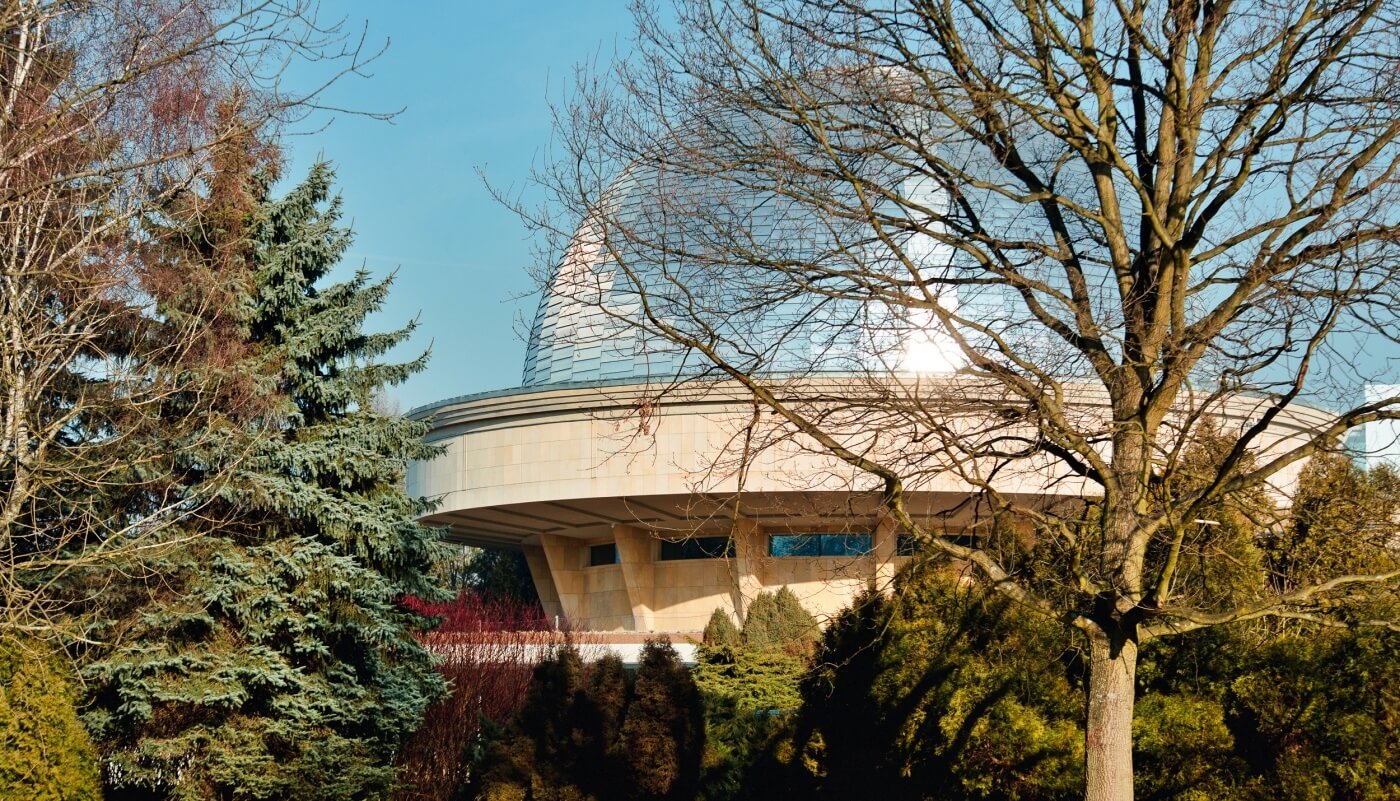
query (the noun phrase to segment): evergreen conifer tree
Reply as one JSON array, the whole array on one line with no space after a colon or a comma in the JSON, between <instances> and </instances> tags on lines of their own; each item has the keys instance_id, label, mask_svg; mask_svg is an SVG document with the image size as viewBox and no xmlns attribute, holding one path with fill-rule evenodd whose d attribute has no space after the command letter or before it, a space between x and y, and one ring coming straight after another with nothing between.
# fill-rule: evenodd
<instances>
[{"instance_id":1,"label":"evergreen conifer tree","mask_svg":"<svg viewBox=\"0 0 1400 801\"><path fill-rule=\"evenodd\" d=\"M716 608L704 632L704 644L698 649L694 680L704 700L706 748L701 793L707 799L767 798L786 790L783 771L775 769L774 753L790 735L790 714L802 705L798 685L807 667L805 657L817 632L816 621L804 610L791 591L784 587L777 593L760 593L750 606L742 632L735 628L728 614Z\"/></svg>"},{"instance_id":2,"label":"evergreen conifer tree","mask_svg":"<svg viewBox=\"0 0 1400 801\"><path fill-rule=\"evenodd\" d=\"M752 648L782 650L797 653L807 653L820 635L815 619L801 605L796 596L788 587L784 586L774 593L761 592L751 604L745 617L742 635L744 644Z\"/></svg>"},{"instance_id":3,"label":"evergreen conifer tree","mask_svg":"<svg viewBox=\"0 0 1400 801\"><path fill-rule=\"evenodd\" d=\"M191 463L223 461L234 466L193 547L168 553L160 571L165 581L144 607L112 628L117 645L85 670L94 695L86 720L102 743L109 788L149 798L349 799L381 796L392 783L392 753L444 687L426 651L413 636L425 621L398 604L406 594L433 600L444 597L426 573L437 535L412 521L431 506L406 495L401 482L406 461L435 455L422 441L423 424L378 413L372 402L377 393L422 368L425 357L399 364L377 362L412 330L366 334L363 322L384 302L390 281L372 282L363 271L343 283L319 286L350 245L351 233L339 225L340 199L331 197L332 168L321 162L286 197L273 201L263 185L244 239L245 294L241 316L246 343L237 367L264 393L256 413L236 418L246 434L236 452L194 454Z\"/></svg>"},{"instance_id":4,"label":"evergreen conifer tree","mask_svg":"<svg viewBox=\"0 0 1400 801\"><path fill-rule=\"evenodd\" d=\"M735 625L728 612L721 608L716 608L713 612L703 631L702 638L704 645L712 647L733 647L739 645L741 637L739 629Z\"/></svg>"},{"instance_id":5,"label":"evergreen conifer tree","mask_svg":"<svg viewBox=\"0 0 1400 801\"><path fill-rule=\"evenodd\" d=\"M633 698L622 727L620 748L628 765L635 792L640 798L691 798L698 780L704 744L703 717L699 693L692 678L668 640L648 640L644 646L636 676Z\"/></svg>"},{"instance_id":6,"label":"evergreen conifer tree","mask_svg":"<svg viewBox=\"0 0 1400 801\"><path fill-rule=\"evenodd\" d=\"M580 741L587 733L595 740L598 734L578 731L581 714L576 708L585 698L584 664L576 647L568 643L536 665L525 700L504 737L491 743L476 770L482 798L488 801L583 798L583 792L576 786L580 776Z\"/></svg>"},{"instance_id":7,"label":"evergreen conifer tree","mask_svg":"<svg viewBox=\"0 0 1400 801\"><path fill-rule=\"evenodd\" d=\"M817 782L809 796L833 799L860 797L915 801L931 795L952 801L1034 799L1057 801L1082 797L1079 772L1083 733L1076 719L1084 699L1074 672L1080 668L1060 629L1044 619L941 570L906 570L899 575L893 600L874 594L862 596L827 627L813 668L803 682L804 705L798 721L804 759Z\"/></svg>"},{"instance_id":8,"label":"evergreen conifer tree","mask_svg":"<svg viewBox=\"0 0 1400 801\"><path fill-rule=\"evenodd\" d=\"M527 698L503 738L492 743L474 770L477 795L487 801L573 801L623 799L694 799L704 744L702 712L697 686L668 641L647 641L634 680L630 680L620 657L610 654L585 667L577 648L567 644L536 666Z\"/></svg>"}]
</instances>

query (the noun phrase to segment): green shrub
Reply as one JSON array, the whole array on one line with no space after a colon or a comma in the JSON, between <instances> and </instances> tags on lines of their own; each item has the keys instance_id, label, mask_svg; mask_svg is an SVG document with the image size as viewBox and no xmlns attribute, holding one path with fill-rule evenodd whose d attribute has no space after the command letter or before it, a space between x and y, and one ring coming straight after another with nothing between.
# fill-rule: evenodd
<instances>
[{"instance_id":1,"label":"green shrub","mask_svg":"<svg viewBox=\"0 0 1400 801\"><path fill-rule=\"evenodd\" d=\"M479 787L467 789L490 801L557 801L595 799L693 799L704 741L699 695L691 676L668 641L647 641L634 679L630 679L619 658L611 655L588 667L583 664L575 647L564 648L536 668L526 701L506 732L489 747L476 771Z\"/></svg>"},{"instance_id":2,"label":"green shrub","mask_svg":"<svg viewBox=\"0 0 1400 801\"><path fill-rule=\"evenodd\" d=\"M699 651L694 677L705 704L706 748L700 796L711 801L742 799L764 799L785 796L794 718L802 703L798 687L807 666L804 658L779 650L704 645Z\"/></svg>"},{"instance_id":3,"label":"green shrub","mask_svg":"<svg viewBox=\"0 0 1400 801\"><path fill-rule=\"evenodd\" d=\"M803 608L795 595L788 587L784 586L774 593L762 592L752 601L745 615L742 636L743 644L751 648L787 650L794 653L806 653L820 635L815 619Z\"/></svg>"},{"instance_id":4,"label":"green shrub","mask_svg":"<svg viewBox=\"0 0 1400 801\"><path fill-rule=\"evenodd\" d=\"M681 663L669 640L647 640L636 675L633 698L626 711L626 718L621 728L620 750L629 769L629 776L636 795L643 798L692 799L698 777L704 738L700 697L690 673Z\"/></svg>"},{"instance_id":5,"label":"green shrub","mask_svg":"<svg viewBox=\"0 0 1400 801\"><path fill-rule=\"evenodd\" d=\"M1231 684L1226 699L1243 753L1261 775L1260 788L1250 798L1307 801L1314 799L1400 798L1400 634L1388 630L1302 632L1271 642Z\"/></svg>"},{"instance_id":6,"label":"green shrub","mask_svg":"<svg viewBox=\"0 0 1400 801\"><path fill-rule=\"evenodd\" d=\"M704 629L702 636L703 643L708 646L737 646L741 640L741 634L730 615L723 608L716 608Z\"/></svg>"},{"instance_id":7,"label":"green shrub","mask_svg":"<svg viewBox=\"0 0 1400 801\"><path fill-rule=\"evenodd\" d=\"M101 801L101 792L97 756L91 740L79 720L75 706L76 695L61 661L41 643L0 635L0 801Z\"/></svg>"},{"instance_id":8,"label":"green shrub","mask_svg":"<svg viewBox=\"0 0 1400 801\"><path fill-rule=\"evenodd\" d=\"M791 792L787 776L792 758L792 723L802 700L798 688L818 632L815 619L803 609L794 594L786 586L775 593L761 593L750 606L742 632L736 631L723 610L716 610L706 631L705 647L700 648L694 676L705 704L706 748L700 797L714 801L785 796Z\"/></svg>"},{"instance_id":9,"label":"green shrub","mask_svg":"<svg viewBox=\"0 0 1400 801\"><path fill-rule=\"evenodd\" d=\"M1083 676L1076 642L1065 628L975 586L935 573L922 577L901 575L895 599L867 595L830 624L803 687L803 705L798 727L799 757L813 798L842 798L1038 801L1077 798L1081 792ZM1283 633L1252 623L1218 627L1145 643L1141 652L1134 723L1136 796L1144 801L1319 801L1400 798L1400 634L1378 629L1338 630L1302 627Z\"/></svg>"},{"instance_id":10,"label":"green shrub","mask_svg":"<svg viewBox=\"0 0 1400 801\"><path fill-rule=\"evenodd\" d=\"M803 690L801 729L804 761L818 796L826 798L878 797L882 799L1071 799L1082 793L1082 694L1077 687L1078 669L1062 625L1028 613L996 596L933 571L923 576L903 576L894 601L868 593L829 626Z\"/></svg>"},{"instance_id":11,"label":"green shrub","mask_svg":"<svg viewBox=\"0 0 1400 801\"><path fill-rule=\"evenodd\" d=\"M1221 801L1234 797L1235 784L1246 779L1245 767L1234 751L1235 739L1225 721L1225 708L1218 700L1183 693L1171 694L1152 693L1138 696L1135 706L1134 729L1134 761L1137 795L1144 799L1167 798L1183 801Z\"/></svg>"}]
</instances>

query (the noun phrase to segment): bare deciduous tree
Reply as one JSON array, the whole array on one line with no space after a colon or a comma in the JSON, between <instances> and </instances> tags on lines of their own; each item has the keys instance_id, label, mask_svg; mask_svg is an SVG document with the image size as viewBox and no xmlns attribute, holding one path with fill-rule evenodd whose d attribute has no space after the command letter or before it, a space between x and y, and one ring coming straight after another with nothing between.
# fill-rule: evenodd
<instances>
[{"instance_id":1,"label":"bare deciduous tree","mask_svg":"<svg viewBox=\"0 0 1400 801\"><path fill-rule=\"evenodd\" d=\"M1194 565L1211 559L1212 508L1260 509L1259 492L1284 497L1299 467L1367 422L1397 418L1398 397L1359 402L1363 383L1393 381L1399 319L1400 6L1391 0L1288 3L1175 0L1066 4L991 0L678 0L673 16L641 7L636 52L601 72L582 71L573 101L559 112L557 152L539 178L553 198L541 212L524 211L551 241L552 292L587 310L574 335L636 342L679 375L737 381L764 411L746 442L823 452L927 547L969 563L997 590L1082 632L1089 660L1086 799L1119 801L1133 797L1131 726L1137 649L1146 640L1231 621L1290 617L1327 625L1395 624L1357 599L1395 591L1400 570L1341 575L1302 585L1265 581L1241 599L1188 580ZM945 527L920 499L952 481L963 488L974 520ZM1227 442L1204 467L1194 442ZM978 526L1015 535L969 538ZM1043 558L1028 565L1026 533Z\"/></svg>"},{"instance_id":2,"label":"bare deciduous tree","mask_svg":"<svg viewBox=\"0 0 1400 801\"><path fill-rule=\"evenodd\" d=\"M208 416L229 364L213 357L236 341L230 291L246 278L230 263L202 271L160 262L147 221L158 214L167 225L191 222L170 217L195 206L182 200L213 180L216 155L271 139L282 125L302 119L315 106L319 89L295 95L280 88L279 76L292 60L324 61L330 79L361 67L360 42L316 21L311 3L210 0L14 0L0 9L0 378L0 629L53 636L65 603L52 589L74 570L134 568L143 552L172 544L174 523L197 516L219 484L215 476L190 493L179 472L190 468L172 449L214 449L235 435Z\"/></svg>"}]
</instances>

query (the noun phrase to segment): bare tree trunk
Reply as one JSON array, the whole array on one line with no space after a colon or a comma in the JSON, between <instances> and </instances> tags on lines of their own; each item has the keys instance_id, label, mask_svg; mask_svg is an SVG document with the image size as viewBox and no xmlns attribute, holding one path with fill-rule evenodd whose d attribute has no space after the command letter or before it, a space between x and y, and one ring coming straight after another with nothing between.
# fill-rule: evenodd
<instances>
[{"instance_id":1,"label":"bare tree trunk","mask_svg":"<svg viewBox=\"0 0 1400 801\"><path fill-rule=\"evenodd\" d=\"M1133 800L1132 726L1135 695L1135 675L1138 644L1128 638L1116 644L1111 637L1099 632L1090 633L1090 665L1086 738L1086 801L1129 801Z\"/></svg>"}]
</instances>

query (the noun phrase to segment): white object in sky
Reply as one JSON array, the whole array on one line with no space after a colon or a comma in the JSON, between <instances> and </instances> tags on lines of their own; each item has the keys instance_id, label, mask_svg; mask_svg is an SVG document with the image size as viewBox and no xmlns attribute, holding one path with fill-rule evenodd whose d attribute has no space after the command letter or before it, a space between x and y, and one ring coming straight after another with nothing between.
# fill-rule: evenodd
<instances>
[{"instance_id":1,"label":"white object in sky","mask_svg":"<svg viewBox=\"0 0 1400 801\"><path fill-rule=\"evenodd\" d=\"M1384 464L1400 471L1400 420L1382 420L1364 424L1362 428L1364 440L1364 458L1368 468L1373 468ZM1365 399L1368 404L1400 396L1400 384L1370 384L1365 387Z\"/></svg>"}]
</instances>

